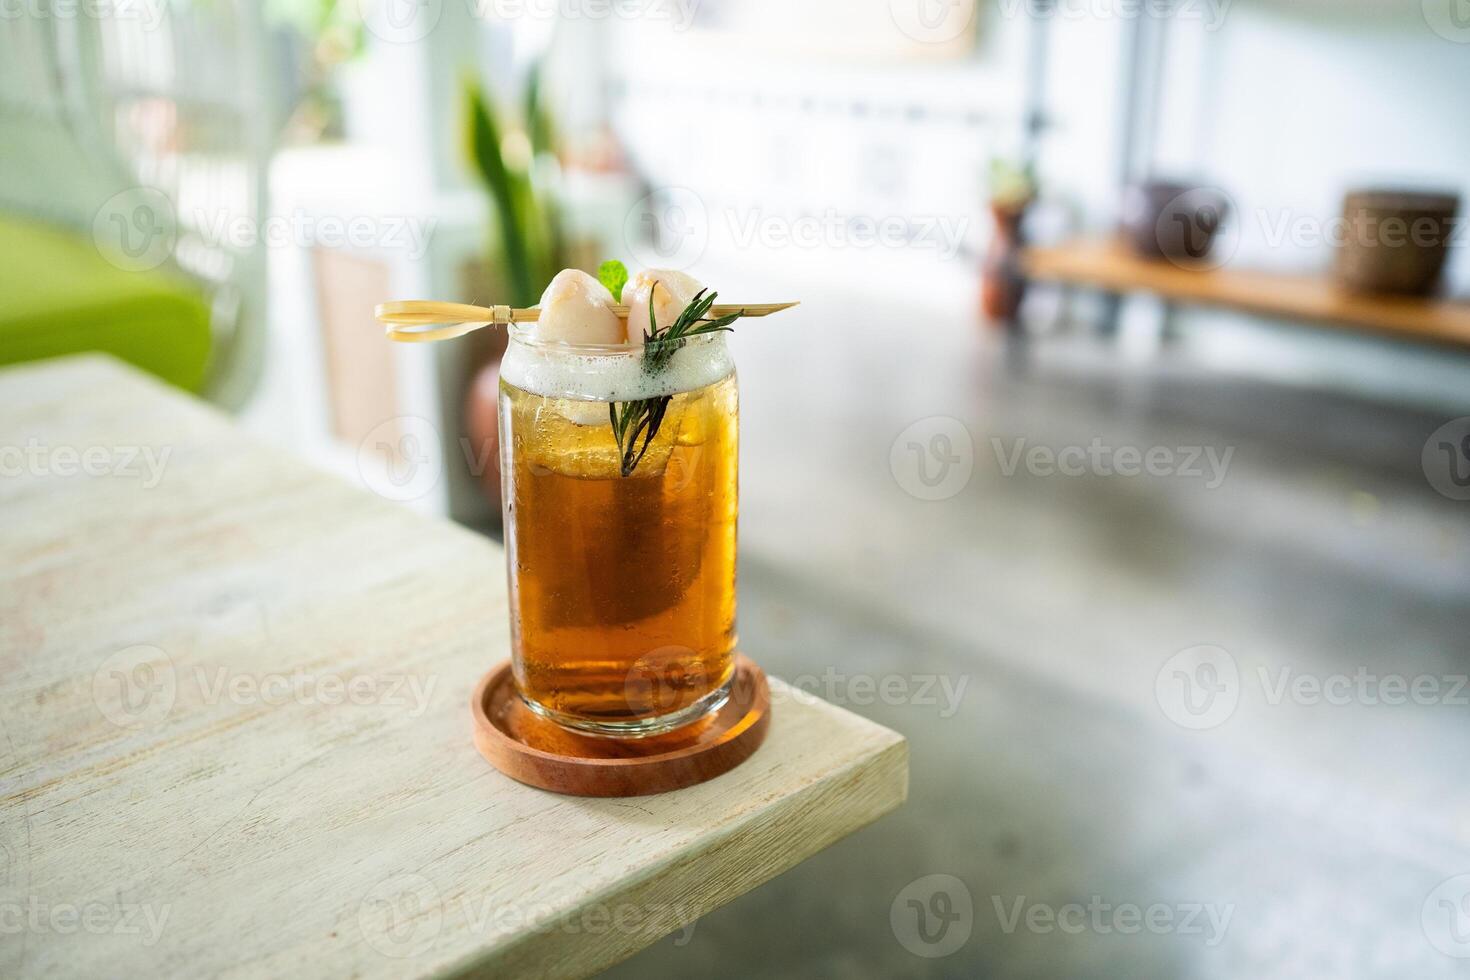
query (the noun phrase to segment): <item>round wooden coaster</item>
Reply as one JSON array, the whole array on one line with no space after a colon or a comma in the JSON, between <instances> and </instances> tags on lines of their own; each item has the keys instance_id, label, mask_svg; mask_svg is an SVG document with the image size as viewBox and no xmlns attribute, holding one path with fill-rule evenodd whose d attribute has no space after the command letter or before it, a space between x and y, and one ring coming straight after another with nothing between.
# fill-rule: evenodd
<instances>
[{"instance_id":1,"label":"round wooden coaster","mask_svg":"<svg viewBox=\"0 0 1470 980\"><path fill-rule=\"evenodd\" d=\"M497 665L478 683L471 700L475 743L481 754L501 772L523 783L554 792L578 796L618 797L654 794L697 784L729 771L753 754L765 738L770 718L769 688L763 671L744 655L737 654L731 695L723 707L708 717L670 732L638 738L608 738L571 731L530 711L515 691L510 661Z\"/></svg>"}]
</instances>

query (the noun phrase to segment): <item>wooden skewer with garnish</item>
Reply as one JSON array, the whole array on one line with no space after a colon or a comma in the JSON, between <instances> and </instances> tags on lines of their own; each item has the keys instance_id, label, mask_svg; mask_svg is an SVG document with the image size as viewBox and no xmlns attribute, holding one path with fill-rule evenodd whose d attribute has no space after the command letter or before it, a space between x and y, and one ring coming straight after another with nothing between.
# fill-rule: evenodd
<instances>
[{"instance_id":1,"label":"wooden skewer with garnish","mask_svg":"<svg viewBox=\"0 0 1470 980\"><path fill-rule=\"evenodd\" d=\"M402 342L429 342L456 338L487 326L499 326L536 321L541 313L538 308L519 309L506 305L484 306L440 301L406 300L378 304L375 309L375 318L385 325L387 338ZM729 304L712 305L705 313L713 319L738 313L743 317L762 317L797 306L797 302L783 303L733 305ZM620 318L626 320L629 310L627 305L614 305L610 309Z\"/></svg>"},{"instance_id":2,"label":"wooden skewer with garnish","mask_svg":"<svg viewBox=\"0 0 1470 980\"><path fill-rule=\"evenodd\" d=\"M452 339L489 325L506 325L537 321L541 311L537 308L519 309L504 305L485 306L435 301L396 301L377 305L374 316L385 325L387 338L405 343ZM660 327L654 315L653 293L659 285L656 280L649 286L648 327L643 331L642 370L650 375L660 372L691 337L731 330L730 324L743 317L761 317L794 307L798 303L715 305L717 294L702 288L668 326ZM631 476L658 433L673 396L660 396L608 404L610 429L620 452L622 477ZM611 260L600 265L597 278L611 296L620 296L627 281L627 270L620 261ZM614 314L625 321L629 315L628 305L610 305Z\"/></svg>"}]
</instances>

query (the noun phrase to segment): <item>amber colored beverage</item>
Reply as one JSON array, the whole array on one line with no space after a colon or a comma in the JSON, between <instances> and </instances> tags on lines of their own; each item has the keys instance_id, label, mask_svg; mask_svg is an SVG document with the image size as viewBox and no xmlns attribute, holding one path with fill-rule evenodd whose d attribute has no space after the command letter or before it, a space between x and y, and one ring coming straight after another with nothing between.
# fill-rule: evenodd
<instances>
[{"instance_id":1,"label":"amber colored beverage","mask_svg":"<svg viewBox=\"0 0 1470 980\"><path fill-rule=\"evenodd\" d=\"M502 380L500 404L503 483L515 676L521 695L533 709L567 726L608 734L641 735L682 725L720 706L729 692L735 643L735 579L737 499L737 388L733 369L716 381L672 395L658 432L636 469L624 477L606 401L543 396Z\"/></svg>"}]
</instances>

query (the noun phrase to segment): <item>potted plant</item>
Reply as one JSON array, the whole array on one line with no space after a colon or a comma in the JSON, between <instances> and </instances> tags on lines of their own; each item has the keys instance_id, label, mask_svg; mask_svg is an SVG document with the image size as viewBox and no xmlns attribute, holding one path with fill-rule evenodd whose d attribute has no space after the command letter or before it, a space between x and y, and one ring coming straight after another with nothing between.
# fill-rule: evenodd
<instances>
[{"instance_id":1,"label":"potted plant","mask_svg":"<svg viewBox=\"0 0 1470 980\"><path fill-rule=\"evenodd\" d=\"M1024 295L1025 279L1021 265L1022 223L1028 209L1036 196L1036 183L1033 166L999 158L991 160L988 173L989 205L994 229L981 266L981 312L989 321L1007 323L1014 320Z\"/></svg>"},{"instance_id":2,"label":"potted plant","mask_svg":"<svg viewBox=\"0 0 1470 980\"><path fill-rule=\"evenodd\" d=\"M542 288L567 261L567 247L553 189L537 177L556 170L556 132L541 94L539 66L534 66L527 81L523 114L520 119L499 109L476 78L467 75L463 83L463 144L472 173L490 198L492 223L488 254L497 265L497 277L509 304L528 307L537 303ZM500 334L485 354L467 392L464 411L466 434L475 453L485 464L479 475L485 497L498 508L500 489L498 442L498 370L506 338Z\"/></svg>"}]
</instances>

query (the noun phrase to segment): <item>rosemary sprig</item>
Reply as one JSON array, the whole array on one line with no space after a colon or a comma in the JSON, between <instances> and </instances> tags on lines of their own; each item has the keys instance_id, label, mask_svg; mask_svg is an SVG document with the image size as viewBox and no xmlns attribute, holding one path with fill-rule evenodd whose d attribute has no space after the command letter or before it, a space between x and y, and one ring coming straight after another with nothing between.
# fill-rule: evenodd
<instances>
[{"instance_id":1,"label":"rosemary sprig","mask_svg":"<svg viewBox=\"0 0 1470 980\"><path fill-rule=\"evenodd\" d=\"M621 452L620 470L623 477L630 476L646 452L652 440L656 436L672 396L662 396L657 398L621 403L609 403L609 411L611 424ZM642 438L641 448L639 444L640 434Z\"/></svg>"},{"instance_id":2,"label":"rosemary sprig","mask_svg":"<svg viewBox=\"0 0 1470 980\"><path fill-rule=\"evenodd\" d=\"M654 312L654 294L658 286L657 281L650 287L649 306L649 327L644 332L643 372L653 375L663 370L675 354L689 338L699 335L731 330L730 324L744 314L744 310L711 319L704 319L718 295L701 289L673 322L661 331L657 325ZM610 423L621 453L621 475L626 478L633 473L659 431L672 396L667 396L609 404Z\"/></svg>"},{"instance_id":3,"label":"rosemary sprig","mask_svg":"<svg viewBox=\"0 0 1470 980\"><path fill-rule=\"evenodd\" d=\"M745 313L741 310L715 319L705 319L705 315L714 304L718 294L713 292L706 296L706 291L701 289L673 322L661 332L655 322L653 297L659 283L655 282L650 289L649 313L650 327L645 332L645 352L644 367L645 373L655 373L663 368L689 337L715 332L732 331L729 325Z\"/></svg>"}]
</instances>

